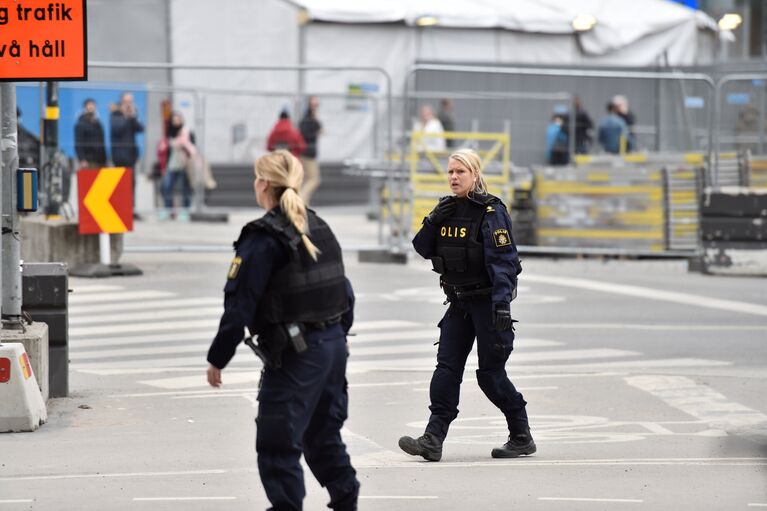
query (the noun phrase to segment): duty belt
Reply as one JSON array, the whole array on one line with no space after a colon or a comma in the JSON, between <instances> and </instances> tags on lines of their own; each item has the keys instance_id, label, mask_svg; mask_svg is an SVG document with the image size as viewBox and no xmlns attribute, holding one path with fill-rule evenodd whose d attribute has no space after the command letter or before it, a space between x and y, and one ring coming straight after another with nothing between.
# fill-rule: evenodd
<instances>
[{"instance_id":1,"label":"duty belt","mask_svg":"<svg viewBox=\"0 0 767 511\"><path fill-rule=\"evenodd\" d=\"M334 325L338 324L342 320L340 315L323 321L317 322L306 322L302 323L307 331L324 330Z\"/></svg>"},{"instance_id":2,"label":"duty belt","mask_svg":"<svg viewBox=\"0 0 767 511\"><path fill-rule=\"evenodd\" d=\"M455 286L441 282L440 284L449 299L458 299L492 294L492 285L488 283Z\"/></svg>"}]
</instances>

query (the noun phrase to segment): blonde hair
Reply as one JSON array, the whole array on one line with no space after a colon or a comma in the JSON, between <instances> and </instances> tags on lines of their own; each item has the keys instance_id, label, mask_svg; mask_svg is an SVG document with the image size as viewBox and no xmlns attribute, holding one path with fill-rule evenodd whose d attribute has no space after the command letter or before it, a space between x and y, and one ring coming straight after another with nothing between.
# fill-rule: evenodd
<instances>
[{"instance_id":1,"label":"blonde hair","mask_svg":"<svg viewBox=\"0 0 767 511\"><path fill-rule=\"evenodd\" d=\"M488 193L488 188L481 171L482 160L478 154L473 149L465 148L455 152L450 155L449 159L454 159L464 165L472 174L475 178L471 189L469 193L476 193L484 195L484 194Z\"/></svg>"},{"instance_id":2,"label":"blonde hair","mask_svg":"<svg viewBox=\"0 0 767 511\"><path fill-rule=\"evenodd\" d=\"M258 158L255 164L255 175L259 178L267 181L271 184L270 192L273 200L278 203L282 211L300 234L304 245L310 256L316 261L319 251L306 234L307 223L307 213L305 204L298 192L304 176L303 168L299 160L289 152L285 150L278 150Z\"/></svg>"}]
</instances>

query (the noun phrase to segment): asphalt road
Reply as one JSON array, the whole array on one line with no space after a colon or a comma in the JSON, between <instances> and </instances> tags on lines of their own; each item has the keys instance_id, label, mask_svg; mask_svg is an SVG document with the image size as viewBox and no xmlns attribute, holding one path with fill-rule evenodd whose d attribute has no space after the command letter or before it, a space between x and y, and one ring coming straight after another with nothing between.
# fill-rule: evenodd
<instances>
[{"instance_id":1,"label":"asphalt road","mask_svg":"<svg viewBox=\"0 0 767 511\"><path fill-rule=\"evenodd\" d=\"M412 258L407 266L359 264L354 252L346 252L347 270L359 297L349 363L350 417L344 434L362 485L361 510L734 510L767 507L767 279L711 277L688 273L684 262L526 259L513 315L518 319L517 341L506 370L525 396L539 453L526 459L493 460L489 450L505 441L504 419L482 394L475 381L476 356L472 355L464 378L459 415L447 439L442 462L428 463L406 456L396 448L399 435L420 435L428 415L428 384L435 362L437 324L446 306L427 263ZM231 254L221 251L202 253L127 253L123 260L139 265L144 276L101 280L70 279L71 397L49 401L49 422L35 433L0 435L0 509L81 510L248 510L268 507L257 474L254 447L255 390L260 367L245 346L224 373L222 389L206 387L204 356L220 315L223 285ZM328 497L307 471L306 510L323 509ZM150 226L179 237L179 229L147 225L141 243L151 239ZM236 224L215 228L217 232L236 233ZM360 230L363 220L337 223Z\"/></svg>"}]
</instances>

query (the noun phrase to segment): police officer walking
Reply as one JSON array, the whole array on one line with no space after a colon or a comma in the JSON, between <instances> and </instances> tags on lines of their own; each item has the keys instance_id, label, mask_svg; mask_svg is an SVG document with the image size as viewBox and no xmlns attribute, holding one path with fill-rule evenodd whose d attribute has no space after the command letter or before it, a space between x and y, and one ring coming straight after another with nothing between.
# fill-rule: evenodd
<instances>
[{"instance_id":1,"label":"police officer walking","mask_svg":"<svg viewBox=\"0 0 767 511\"><path fill-rule=\"evenodd\" d=\"M340 511L356 510L359 484L339 431L347 417L348 403L345 372L347 358L346 335L352 323L353 293L344 273L341 249L330 227L311 210L306 208L298 193L303 177L303 170L299 161L287 151L280 150L258 158L255 167L255 192L258 204L268 211L262 218L245 225L235 245L236 255L230 267L225 288L224 311L217 334L209 350L207 378L210 385L217 387L222 384L221 371L232 358L247 326L252 335L258 335L256 347L249 338L245 340L264 361L265 366L258 396L259 406L256 421L256 446L259 474L273 511L300 511L305 492L300 458L302 454L316 478L330 493L330 508Z\"/></svg>"},{"instance_id":2,"label":"police officer walking","mask_svg":"<svg viewBox=\"0 0 767 511\"><path fill-rule=\"evenodd\" d=\"M505 365L513 348L514 332L510 304L516 294L517 278L521 268L511 231L511 220L502 201L489 193L481 172L481 159L473 150L463 149L451 155L448 162L448 180L453 195L443 197L426 219L413 241L414 249L423 257L431 260L450 305L439 325L440 333L437 363L430 385L431 414L424 434L420 438L400 437L399 446L406 453L432 461L440 461L442 454L442 446L451 423L458 415L459 393L466 361L476 337L478 358L477 382L486 396L505 416L509 431L508 442L490 452L493 458L511 458L536 453L536 446L530 433L525 401L506 375Z\"/></svg>"}]
</instances>

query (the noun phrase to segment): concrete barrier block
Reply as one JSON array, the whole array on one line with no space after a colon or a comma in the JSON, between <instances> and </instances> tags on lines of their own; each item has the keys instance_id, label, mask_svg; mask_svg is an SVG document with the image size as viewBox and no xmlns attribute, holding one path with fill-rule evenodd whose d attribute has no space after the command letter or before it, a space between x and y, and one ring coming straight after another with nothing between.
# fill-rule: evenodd
<instances>
[{"instance_id":1,"label":"concrete barrier block","mask_svg":"<svg viewBox=\"0 0 767 511\"><path fill-rule=\"evenodd\" d=\"M81 235L78 230L78 225L76 221L62 219L48 220L42 216L37 215L22 217L21 222L21 260L32 262L63 262L68 264L70 268L74 265L84 263L99 263L99 238L97 234L89 235ZM122 234L112 234L110 238L111 248L111 260L116 263L121 256L123 247L123 239Z\"/></svg>"},{"instance_id":2,"label":"concrete barrier block","mask_svg":"<svg viewBox=\"0 0 767 511\"><path fill-rule=\"evenodd\" d=\"M710 242L704 241L702 263L703 261L703 271L708 274L723 275L767 276L767 241L759 242L728 242L724 241Z\"/></svg>"},{"instance_id":3,"label":"concrete barrier block","mask_svg":"<svg viewBox=\"0 0 767 511\"><path fill-rule=\"evenodd\" d=\"M48 327L46 323L38 322L34 322L30 325L24 325L24 330L12 330L5 328L0 331L0 344L5 343L19 343L23 345L35 376L43 399L47 401L49 394L49 348Z\"/></svg>"},{"instance_id":4,"label":"concrete barrier block","mask_svg":"<svg viewBox=\"0 0 767 511\"><path fill-rule=\"evenodd\" d=\"M19 343L5 343L0 345L0 404L0 432L12 432L35 431L39 426L47 421L47 410L28 357L23 345Z\"/></svg>"}]
</instances>

